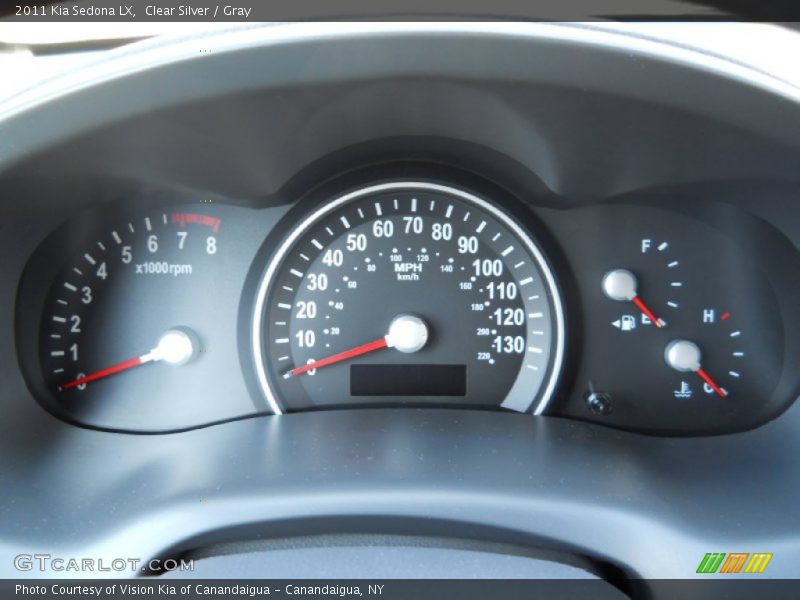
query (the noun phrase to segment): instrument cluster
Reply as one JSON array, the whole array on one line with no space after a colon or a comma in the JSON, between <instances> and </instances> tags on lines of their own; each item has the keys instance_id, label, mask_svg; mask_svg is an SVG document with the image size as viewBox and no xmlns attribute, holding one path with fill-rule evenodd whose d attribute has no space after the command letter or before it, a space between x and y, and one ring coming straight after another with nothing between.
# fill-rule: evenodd
<instances>
[{"instance_id":1,"label":"instrument cluster","mask_svg":"<svg viewBox=\"0 0 800 600\"><path fill-rule=\"evenodd\" d=\"M522 200L486 182L464 184L455 178L381 178L319 187L286 206L246 206L202 201L109 211L90 210L53 232L30 260L18 292L17 335L21 367L36 398L50 412L75 424L108 430L147 433L177 431L245 417L347 407L464 407L574 418L658 435L701 435L750 429L782 413L797 396L797 330L798 250L774 228L737 207L720 202L613 201L587 206L555 206Z\"/></svg>"}]
</instances>

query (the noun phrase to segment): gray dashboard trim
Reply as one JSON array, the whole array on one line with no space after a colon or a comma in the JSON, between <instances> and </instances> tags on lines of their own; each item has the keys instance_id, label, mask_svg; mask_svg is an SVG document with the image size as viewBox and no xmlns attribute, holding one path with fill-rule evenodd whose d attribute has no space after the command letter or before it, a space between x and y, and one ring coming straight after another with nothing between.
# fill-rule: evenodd
<instances>
[{"instance_id":1,"label":"gray dashboard trim","mask_svg":"<svg viewBox=\"0 0 800 600\"><path fill-rule=\"evenodd\" d=\"M0 544L0 576L14 576L13 557L21 552L48 552L62 556L135 556L145 559L226 541L298 534L385 532L391 518L415 520L429 532L437 522L446 524L449 536L466 538L489 529L496 532L496 542L525 541L607 560L643 577L693 578L698 561L709 551L770 551L775 555L769 568L771 577L795 577L800 556L800 514L795 509L800 480L795 458L799 450L795 427L800 410L796 405L784 418L749 433L711 438L659 439L559 419L486 412L447 410L375 410L322 412L258 418L174 435L152 436L119 435L56 426L20 428L3 423L0 461L3 532Z\"/></svg>"},{"instance_id":2,"label":"gray dashboard trim","mask_svg":"<svg viewBox=\"0 0 800 600\"><path fill-rule=\"evenodd\" d=\"M443 76L503 80L541 81L586 91L611 92L692 112L703 111L762 134L797 144L798 128L786 127L788 112L795 110L800 98L799 88L748 66L701 52L651 39L568 24L526 23L301 23L240 26L195 37L157 38L111 51L95 63L33 87L0 104L0 167L53 143L132 116L189 101L256 89L350 81L373 77ZM631 67L645 71L635 78L623 76ZM56 114L46 108L57 99L59 106ZM141 94L141 79L147 77L147 94ZM728 87L737 89L737 95L725 95ZM751 119L754 110L760 118Z\"/></svg>"}]
</instances>

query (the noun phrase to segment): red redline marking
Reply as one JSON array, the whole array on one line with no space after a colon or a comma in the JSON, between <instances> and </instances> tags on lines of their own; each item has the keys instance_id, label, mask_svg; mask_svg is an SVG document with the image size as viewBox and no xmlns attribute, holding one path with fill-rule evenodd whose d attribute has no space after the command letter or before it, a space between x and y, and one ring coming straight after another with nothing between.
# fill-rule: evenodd
<instances>
[{"instance_id":1,"label":"red redline marking","mask_svg":"<svg viewBox=\"0 0 800 600\"><path fill-rule=\"evenodd\" d=\"M202 224L206 225L211 227L213 232L217 233L221 222L220 219L204 215L203 214L201 221Z\"/></svg>"},{"instance_id":2,"label":"red redline marking","mask_svg":"<svg viewBox=\"0 0 800 600\"><path fill-rule=\"evenodd\" d=\"M136 357L107 368L68 382L61 386L60 390L66 390L100 379L143 364L141 357Z\"/></svg>"},{"instance_id":3,"label":"red redline marking","mask_svg":"<svg viewBox=\"0 0 800 600\"><path fill-rule=\"evenodd\" d=\"M187 224L198 224L210 227L214 233L218 232L222 221L218 218L207 215L203 215L195 213L174 213L171 217L171 222L180 224L180 227L185 228Z\"/></svg>"},{"instance_id":4,"label":"red redline marking","mask_svg":"<svg viewBox=\"0 0 800 600\"><path fill-rule=\"evenodd\" d=\"M660 328L664 326L663 325L660 320L654 314L645 304L638 296L634 296L631 300L637 308L648 317L655 326Z\"/></svg>"},{"instance_id":5,"label":"red redline marking","mask_svg":"<svg viewBox=\"0 0 800 600\"><path fill-rule=\"evenodd\" d=\"M377 350L383 349L388 347L385 337L371 342L319 360L294 369L288 372L292 375L299 375L308 371L316 369L336 363Z\"/></svg>"},{"instance_id":6,"label":"red redline marking","mask_svg":"<svg viewBox=\"0 0 800 600\"><path fill-rule=\"evenodd\" d=\"M702 368L698 368L696 372L719 396L723 398L727 396L727 394L722 388L717 385L714 381Z\"/></svg>"},{"instance_id":7,"label":"red redline marking","mask_svg":"<svg viewBox=\"0 0 800 600\"><path fill-rule=\"evenodd\" d=\"M724 312L720 317L721 320L727 320L729 317L730 319L731 313L729 312Z\"/></svg>"}]
</instances>

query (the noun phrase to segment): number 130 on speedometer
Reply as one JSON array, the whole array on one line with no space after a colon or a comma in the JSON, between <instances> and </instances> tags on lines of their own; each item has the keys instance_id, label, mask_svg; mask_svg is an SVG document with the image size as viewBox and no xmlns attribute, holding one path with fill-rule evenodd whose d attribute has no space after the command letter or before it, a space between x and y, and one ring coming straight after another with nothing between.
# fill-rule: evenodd
<instances>
[{"instance_id":1,"label":"number 130 on speedometer","mask_svg":"<svg viewBox=\"0 0 800 600\"><path fill-rule=\"evenodd\" d=\"M262 274L258 287L251 332L255 367L261 391L275 413L336 406L395 405L487 406L542 414L552 396L564 353L564 315L557 285L541 248L515 219L487 199L445 184L411 181L376 184L342 195L313 210L281 240Z\"/></svg>"}]
</instances>

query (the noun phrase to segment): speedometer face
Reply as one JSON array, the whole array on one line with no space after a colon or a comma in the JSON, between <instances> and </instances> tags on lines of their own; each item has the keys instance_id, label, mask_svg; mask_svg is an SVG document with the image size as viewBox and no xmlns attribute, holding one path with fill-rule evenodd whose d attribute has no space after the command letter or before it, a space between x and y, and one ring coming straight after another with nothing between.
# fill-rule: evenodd
<instances>
[{"instance_id":1,"label":"speedometer face","mask_svg":"<svg viewBox=\"0 0 800 600\"><path fill-rule=\"evenodd\" d=\"M256 368L261 388L276 413L337 405L452 405L498 407L541 414L551 397L563 356L563 312L555 281L539 247L511 217L480 197L446 186L415 181L374 185L335 199L308 216L282 243L269 264L259 286L252 331Z\"/></svg>"}]
</instances>

